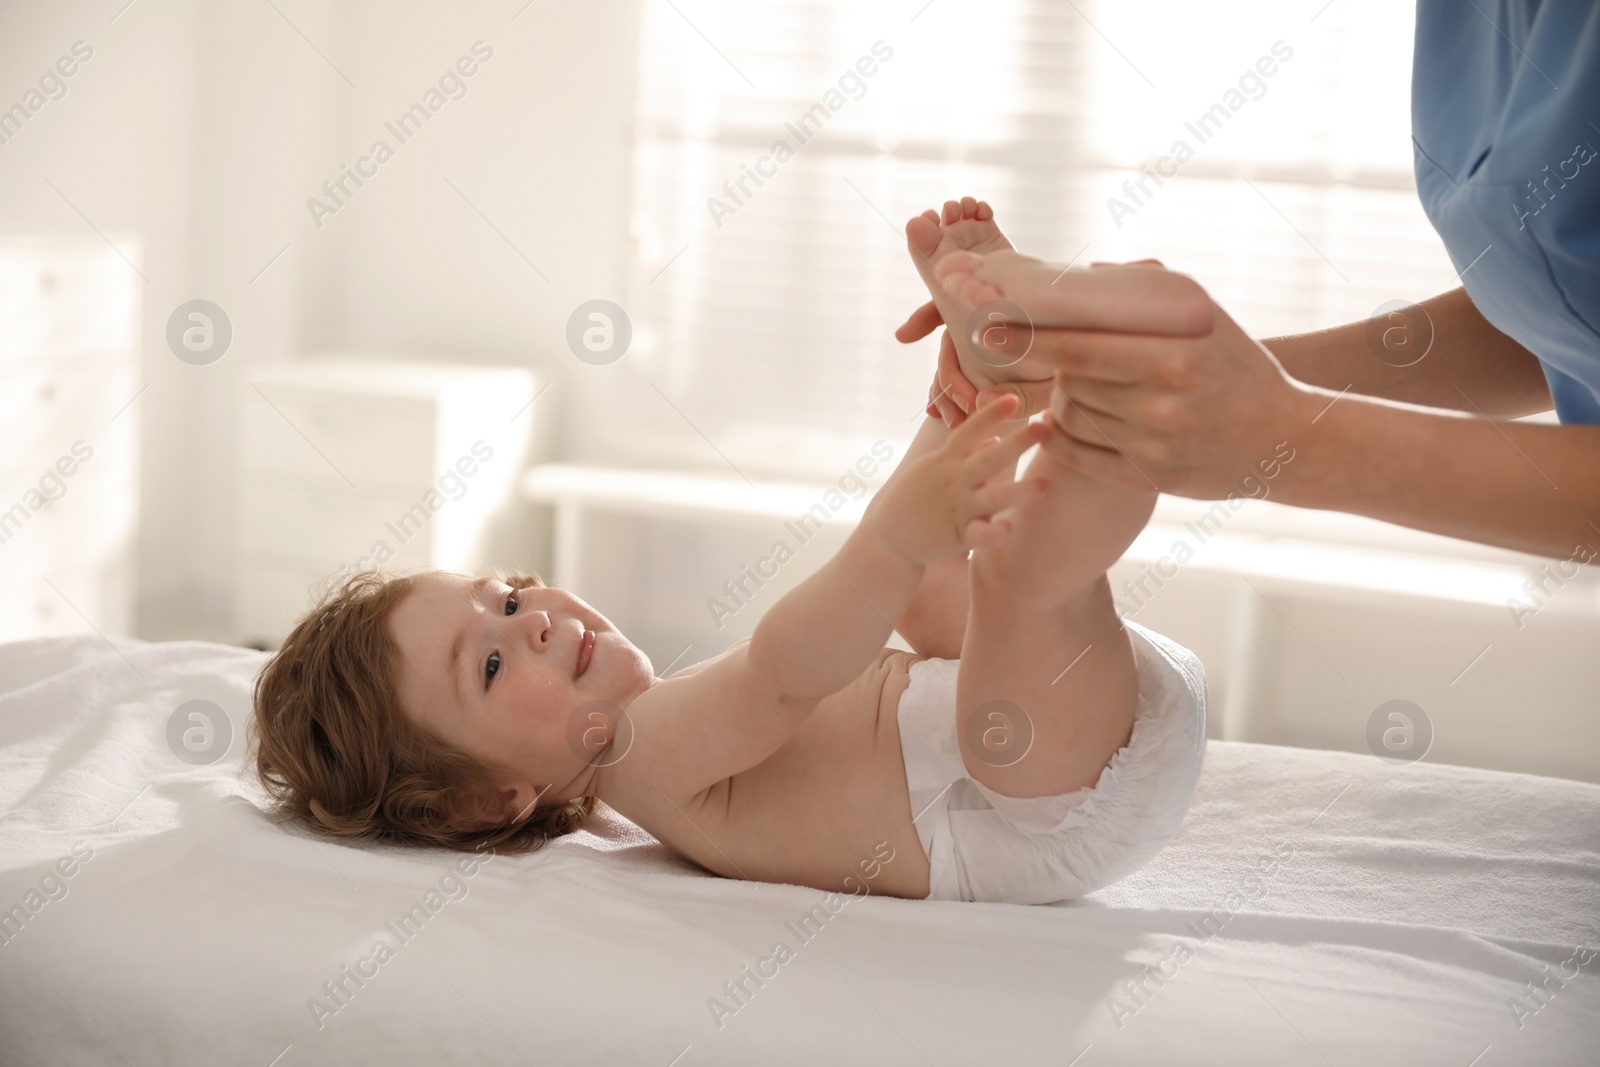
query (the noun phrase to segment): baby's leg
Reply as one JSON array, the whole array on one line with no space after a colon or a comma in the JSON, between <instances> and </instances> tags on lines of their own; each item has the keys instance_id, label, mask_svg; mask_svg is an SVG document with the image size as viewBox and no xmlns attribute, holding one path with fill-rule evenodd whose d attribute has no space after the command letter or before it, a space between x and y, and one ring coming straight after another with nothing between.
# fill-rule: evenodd
<instances>
[{"instance_id":1,"label":"baby's leg","mask_svg":"<svg viewBox=\"0 0 1600 1067\"><path fill-rule=\"evenodd\" d=\"M1114 753L1128 741L1139 697L1131 643L1115 611L1106 573L1146 523L1158 494L1094 481L1059 466L1043 448L1031 460L1026 475L1051 478L1051 492L1011 508L1013 531L1002 544L973 551L970 572L970 603L957 680L957 729L968 774L1000 794L1017 797L1037 797L1092 786ZM1031 732L1031 740L1024 754L1019 747Z\"/></svg>"}]
</instances>

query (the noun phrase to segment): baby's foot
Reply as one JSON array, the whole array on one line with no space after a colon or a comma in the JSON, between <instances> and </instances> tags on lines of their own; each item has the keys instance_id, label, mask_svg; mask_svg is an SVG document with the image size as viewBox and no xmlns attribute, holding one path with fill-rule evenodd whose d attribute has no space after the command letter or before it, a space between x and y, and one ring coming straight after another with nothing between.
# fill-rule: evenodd
<instances>
[{"instance_id":1,"label":"baby's foot","mask_svg":"<svg viewBox=\"0 0 1600 1067\"><path fill-rule=\"evenodd\" d=\"M946 201L941 215L931 209L907 222L906 231L912 258L954 340L963 373L978 389L1002 381L1014 381L1023 378L1022 368L1012 369L1008 357L975 348L967 323L978 305L948 285L942 276L944 261L957 259L959 254L971 254L977 264L988 254L1015 254L1011 243L993 220L993 210L987 203L967 197L960 201ZM1049 377L1048 367L1038 376Z\"/></svg>"},{"instance_id":2,"label":"baby's foot","mask_svg":"<svg viewBox=\"0 0 1600 1067\"><path fill-rule=\"evenodd\" d=\"M1213 323L1212 304L1206 291L1188 276L1168 270L1154 261L1070 269L1005 249L987 253L968 249L934 260L938 279L952 299L952 307L976 308L1003 299L1024 311L1030 326L1162 335L1197 336L1210 332ZM943 304L937 304L948 325L967 320L953 319ZM977 343L968 329L956 342ZM983 358L991 363L1003 357L988 353Z\"/></svg>"}]
</instances>

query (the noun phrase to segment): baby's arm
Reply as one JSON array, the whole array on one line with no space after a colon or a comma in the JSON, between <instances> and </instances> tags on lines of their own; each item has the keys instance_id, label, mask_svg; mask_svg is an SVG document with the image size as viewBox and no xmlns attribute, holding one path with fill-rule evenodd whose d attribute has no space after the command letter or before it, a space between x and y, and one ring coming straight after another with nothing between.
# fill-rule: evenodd
<instances>
[{"instance_id":1,"label":"baby's arm","mask_svg":"<svg viewBox=\"0 0 1600 1067\"><path fill-rule=\"evenodd\" d=\"M827 563L775 603L759 622L748 646L751 663L787 699L819 699L844 687L870 665L885 644L895 619L905 611L922 577L924 567L897 557L865 519Z\"/></svg>"},{"instance_id":2,"label":"baby's arm","mask_svg":"<svg viewBox=\"0 0 1600 1067\"><path fill-rule=\"evenodd\" d=\"M995 514L1044 490L1042 482L1014 482L1016 460L1044 434L1025 424L997 441L994 434L1016 405L1010 398L978 412L953 432L937 420L927 420L899 466L869 504L864 518L835 556L776 603L762 619L750 641L732 647L701 669L682 672L648 689L627 709L638 721L634 757L618 773L644 773L652 786L674 796L693 797L766 759L795 733L820 700L857 679L881 652L895 622L903 616L929 563L1004 540L1010 529L1009 517Z\"/></svg>"},{"instance_id":3,"label":"baby's arm","mask_svg":"<svg viewBox=\"0 0 1600 1067\"><path fill-rule=\"evenodd\" d=\"M1042 494L1044 481L1016 483L1012 473L1019 455L1042 438L1043 430L1023 425L998 442L992 437L1009 410L985 410L978 426L951 431L936 419L925 419L905 457L873 499L860 523L836 556L774 605L759 623L750 644L751 662L772 677L780 690L790 696L821 698L849 684L873 661L914 598L928 564L1004 538L1008 523L997 526L988 517L1013 503Z\"/></svg>"}]
</instances>

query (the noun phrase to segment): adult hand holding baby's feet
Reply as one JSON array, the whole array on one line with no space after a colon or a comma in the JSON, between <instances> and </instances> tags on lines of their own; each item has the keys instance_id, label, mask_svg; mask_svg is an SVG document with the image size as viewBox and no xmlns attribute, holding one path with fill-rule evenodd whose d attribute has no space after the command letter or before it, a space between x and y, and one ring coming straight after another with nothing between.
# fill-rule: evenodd
<instances>
[{"instance_id":1,"label":"adult hand holding baby's feet","mask_svg":"<svg viewBox=\"0 0 1600 1067\"><path fill-rule=\"evenodd\" d=\"M929 412L954 427L975 416L977 391L1009 391L1020 415L1051 409L1051 430L1044 446L1062 467L1104 482L1207 498L1223 496L1252 466L1281 446L1292 428L1300 432L1325 401L1291 379L1270 351L1244 333L1193 279L1150 261L1075 269L1022 256L1000 233L988 205L975 201L949 202L940 216L928 212L907 224L908 242L933 298L895 333L905 343L924 337L942 322L948 326ZM996 299L1009 305L1005 320L972 335L973 313Z\"/></svg>"},{"instance_id":2,"label":"adult hand holding baby's feet","mask_svg":"<svg viewBox=\"0 0 1600 1067\"><path fill-rule=\"evenodd\" d=\"M936 301L917 309L895 333L903 343L915 342L944 322L957 334L955 355L942 352L928 412L954 426L972 410L977 391L1008 392L1020 398L1024 416L1043 410L1049 405L1051 371L1060 368L1059 343L1068 331L1183 337L1201 336L1212 330L1215 306L1199 284L1151 259L1122 263L1094 263L1088 268L1067 268L1010 251L984 255L949 255L939 262L941 282L950 293L943 305ZM977 353L969 359L958 358L972 309L993 305L1006 307L1009 321L991 325L966 340ZM1015 369L988 376L966 373L972 363L1007 366L1020 359ZM952 320L946 310L968 309L968 319Z\"/></svg>"},{"instance_id":3,"label":"adult hand holding baby's feet","mask_svg":"<svg viewBox=\"0 0 1600 1067\"><path fill-rule=\"evenodd\" d=\"M863 522L872 525L893 554L911 564L922 565L972 549L998 544L1011 532L1011 522L1002 512L1013 504L1049 491L1049 481L1042 476L1017 482L1012 474L1022 453L1043 441L1050 431L1041 423L1024 423L1003 436L995 436L1002 423L1016 414L1016 400L1006 398L985 406L949 435L937 449L903 463L869 506Z\"/></svg>"},{"instance_id":4,"label":"adult hand holding baby's feet","mask_svg":"<svg viewBox=\"0 0 1600 1067\"><path fill-rule=\"evenodd\" d=\"M1246 334L1222 309L1213 307L1214 327L1200 337L1040 328L1032 332L1035 359L1057 368L1053 379L998 384L979 390L964 378L947 329L927 414L959 428L969 414L1005 398L1015 405L1019 416L1048 411L1045 448L1062 467L1108 483L1209 499L1223 496L1264 457L1280 454L1294 427L1307 427L1326 401L1296 384L1269 350Z\"/></svg>"},{"instance_id":5,"label":"adult hand holding baby's feet","mask_svg":"<svg viewBox=\"0 0 1600 1067\"><path fill-rule=\"evenodd\" d=\"M941 352L939 381L930 396L930 413L955 426L971 409L974 392L997 386L1018 395L1025 416L1046 406L1053 367L1047 361L1030 357L1034 326L1194 337L1211 329L1211 300L1194 281L1148 260L1130 264L1096 264L1087 269L1052 264L1018 253L1000 230L988 203L969 197L945 202L942 212L926 211L907 222L906 234L913 261L933 300L916 311L895 333L902 342L916 341L944 323L954 344ZM938 399L948 391L950 402Z\"/></svg>"}]
</instances>

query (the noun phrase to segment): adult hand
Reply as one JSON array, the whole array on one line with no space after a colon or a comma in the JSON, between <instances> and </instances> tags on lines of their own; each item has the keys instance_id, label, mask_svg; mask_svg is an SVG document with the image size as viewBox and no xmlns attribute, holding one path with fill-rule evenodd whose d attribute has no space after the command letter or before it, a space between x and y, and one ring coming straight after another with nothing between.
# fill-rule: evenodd
<instances>
[{"instance_id":1,"label":"adult hand","mask_svg":"<svg viewBox=\"0 0 1600 1067\"><path fill-rule=\"evenodd\" d=\"M1028 359L1056 368L1055 381L1001 384L978 392L961 374L948 336L941 348L936 400L930 413L954 425L991 397L1017 394L1026 413L1049 409L1057 431L1044 444L1064 466L1098 480L1201 498L1218 498L1237 491L1242 478L1262 471L1261 464L1283 459L1280 444L1290 449L1328 400L1293 381L1271 353L1249 336L1218 306L1212 332L1196 337L1119 334L1033 327ZM1025 340L1025 336L1006 337L1007 330L1029 327L1003 327L985 336L990 348L1004 350ZM904 340L928 320L921 311L896 333Z\"/></svg>"},{"instance_id":2,"label":"adult hand","mask_svg":"<svg viewBox=\"0 0 1600 1067\"><path fill-rule=\"evenodd\" d=\"M1130 335L1059 330L1035 330L1034 350L1057 369L1050 401L1050 419L1059 429L1044 444L1061 464L1098 480L1210 500L1243 491L1240 483L1292 457L1297 436L1303 440L1327 398L1292 381L1269 350L1248 336L1220 307L1216 307L1212 333L1197 337Z\"/></svg>"},{"instance_id":3,"label":"adult hand","mask_svg":"<svg viewBox=\"0 0 1600 1067\"><path fill-rule=\"evenodd\" d=\"M942 420L953 430L978 406L978 391L961 369L957 352L947 332L942 340L935 377L929 392L928 415ZM1049 406L1052 383L1047 379L998 384L984 390L985 402L1007 395L1015 396L1019 402L1017 418L1024 418L1045 410ZM895 336L903 343L914 343L944 324L934 301L929 301L914 311L896 331ZM1090 269L1118 266L1152 266L1165 270L1164 265L1158 259L1148 258L1125 264L1098 261L1090 263Z\"/></svg>"}]
</instances>

